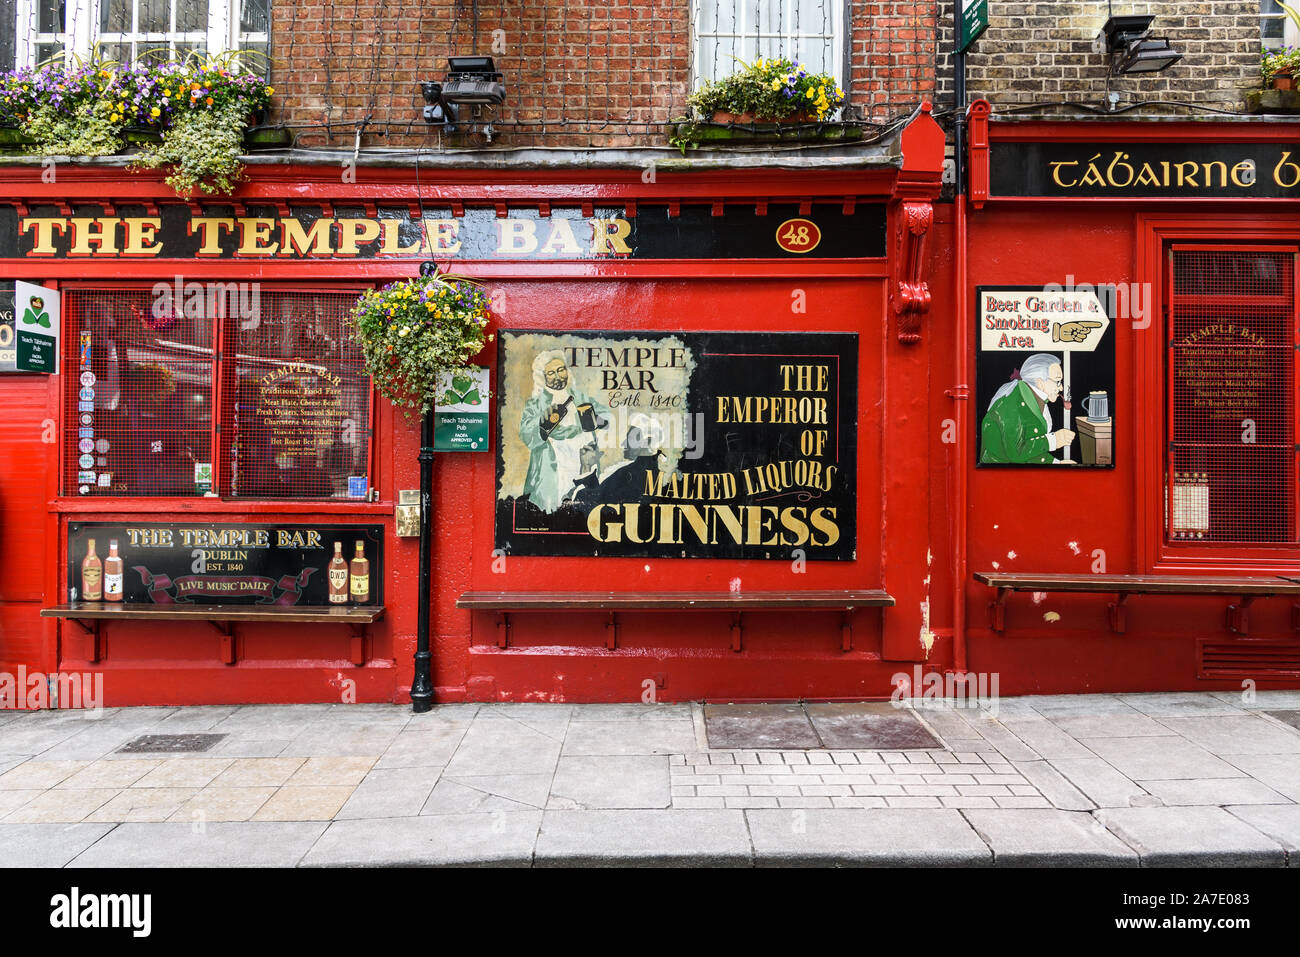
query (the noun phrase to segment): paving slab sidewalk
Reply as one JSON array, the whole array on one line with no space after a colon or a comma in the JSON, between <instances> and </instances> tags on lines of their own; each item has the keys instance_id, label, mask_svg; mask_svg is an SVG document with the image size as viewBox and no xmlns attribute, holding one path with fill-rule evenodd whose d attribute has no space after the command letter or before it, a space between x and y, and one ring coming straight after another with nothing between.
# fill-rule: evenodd
<instances>
[{"instance_id":1,"label":"paving slab sidewalk","mask_svg":"<svg viewBox=\"0 0 1300 957\"><path fill-rule=\"evenodd\" d=\"M906 715L925 731L867 749L857 738L817 742L791 739L758 747L737 738L707 738L704 705L450 704L419 716L398 705L298 705L107 709L93 719L68 711L0 714L0 864L31 867L706 866L1135 867L1170 865L1300 867L1300 729L1288 719L1300 701L1299 692L1259 692L1250 702L1225 694L1043 696L1005 699L982 711L931 703ZM193 733L221 735L207 751L183 754L122 752L121 747L140 736ZM752 707L720 709L740 730ZM834 719L852 729L852 706L836 706Z\"/></svg>"}]
</instances>

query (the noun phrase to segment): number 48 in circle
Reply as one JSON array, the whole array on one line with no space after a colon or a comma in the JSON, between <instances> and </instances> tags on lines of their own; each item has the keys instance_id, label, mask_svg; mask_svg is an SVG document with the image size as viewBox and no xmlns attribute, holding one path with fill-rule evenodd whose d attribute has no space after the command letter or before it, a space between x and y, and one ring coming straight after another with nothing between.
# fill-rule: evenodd
<instances>
[{"instance_id":1,"label":"number 48 in circle","mask_svg":"<svg viewBox=\"0 0 1300 957\"><path fill-rule=\"evenodd\" d=\"M811 220L800 218L784 221L776 232L776 240L779 247L788 252L803 254L809 252L817 246L821 239L821 233L819 227Z\"/></svg>"}]
</instances>

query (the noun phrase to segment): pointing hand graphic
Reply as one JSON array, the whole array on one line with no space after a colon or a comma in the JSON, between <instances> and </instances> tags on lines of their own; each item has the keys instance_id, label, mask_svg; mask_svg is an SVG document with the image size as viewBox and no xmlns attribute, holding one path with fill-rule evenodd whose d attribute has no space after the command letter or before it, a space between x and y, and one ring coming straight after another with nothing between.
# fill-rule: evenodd
<instances>
[{"instance_id":1,"label":"pointing hand graphic","mask_svg":"<svg viewBox=\"0 0 1300 957\"><path fill-rule=\"evenodd\" d=\"M1058 323L1053 323L1052 336L1052 342L1084 342L1094 329L1101 328L1103 323L1095 321L1076 321L1062 324Z\"/></svg>"}]
</instances>

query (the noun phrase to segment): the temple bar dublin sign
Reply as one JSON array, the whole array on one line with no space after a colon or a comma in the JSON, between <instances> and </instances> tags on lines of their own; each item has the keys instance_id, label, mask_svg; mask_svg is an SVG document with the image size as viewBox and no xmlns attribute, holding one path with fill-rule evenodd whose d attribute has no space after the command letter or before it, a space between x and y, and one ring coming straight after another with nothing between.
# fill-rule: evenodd
<instances>
[{"instance_id":1,"label":"the temple bar dublin sign","mask_svg":"<svg viewBox=\"0 0 1300 957\"><path fill-rule=\"evenodd\" d=\"M383 525L282 525L231 523L123 523L73 522L68 529L68 584L70 600L117 602L127 604L239 604L330 607L383 604Z\"/></svg>"},{"instance_id":2,"label":"the temple bar dublin sign","mask_svg":"<svg viewBox=\"0 0 1300 957\"><path fill-rule=\"evenodd\" d=\"M196 206L172 204L149 207L118 204L110 216L98 205L78 205L72 209L35 205L21 214L16 206L0 205L0 258L143 259L423 259L586 260L613 259L859 258L885 256L885 206L871 203L737 204L683 203L612 207L439 208L375 207Z\"/></svg>"}]
</instances>

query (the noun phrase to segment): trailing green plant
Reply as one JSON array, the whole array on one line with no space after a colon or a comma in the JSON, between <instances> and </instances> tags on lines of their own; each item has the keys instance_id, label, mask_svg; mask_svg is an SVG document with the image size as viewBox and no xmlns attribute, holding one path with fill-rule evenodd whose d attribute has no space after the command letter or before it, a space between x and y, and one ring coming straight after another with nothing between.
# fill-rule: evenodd
<instances>
[{"instance_id":1,"label":"trailing green plant","mask_svg":"<svg viewBox=\"0 0 1300 957\"><path fill-rule=\"evenodd\" d=\"M365 367L376 389L412 418L427 411L434 403L442 374L463 375L470 361L495 335L486 331L491 318L489 293L472 280L450 275L403 280L361 294L348 317L354 339L361 345Z\"/></svg>"},{"instance_id":2,"label":"trailing green plant","mask_svg":"<svg viewBox=\"0 0 1300 957\"><path fill-rule=\"evenodd\" d=\"M737 114L752 114L757 121L778 121L807 115L818 121L827 120L844 102L844 93L828 74L811 73L797 61L784 58L767 59L759 58L753 65L738 61L743 68L718 82L706 81L702 88L688 97L687 103L703 119L707 120L715 113L721 111Z\"/></svg>"},{"instance_id":3,"label":"trailing green plant","mask_svg":"<svg viewBox=\"0 0 1300 957\"><path fill-rule=\"evenodd\" d=\"M240 104L227 103L210 109L182 113L165 132L160 143L146 145L135 161L136 167L170 169L164 181L181 196L190 196L197 190L211 194L230 193L243 177L243 167L239 158L248 118Z\"/></svg>"},{"instance_id":4,"label":"trailing green plant","mask_svg":"<svg viewBox=\"0 0 1300 957\"><path fill-rule=\"evenodd\" d=\"M145 151L137 165L147 168L168 167L171 171L166 181L184 196L199 188L207 192L229 192L243 174L239 160L243 132L251 115L267 106L274 89L252 73L238 72L229 57L189 57L182 61L142 62L125 65L102 59L68 66L55 62L36 69L0 73L0 124L20 128L37 140L30 152L41 155L103 155L120 152L129 129L141 129L159 134L162 144Z\"/></svg>"}]
</instances>

